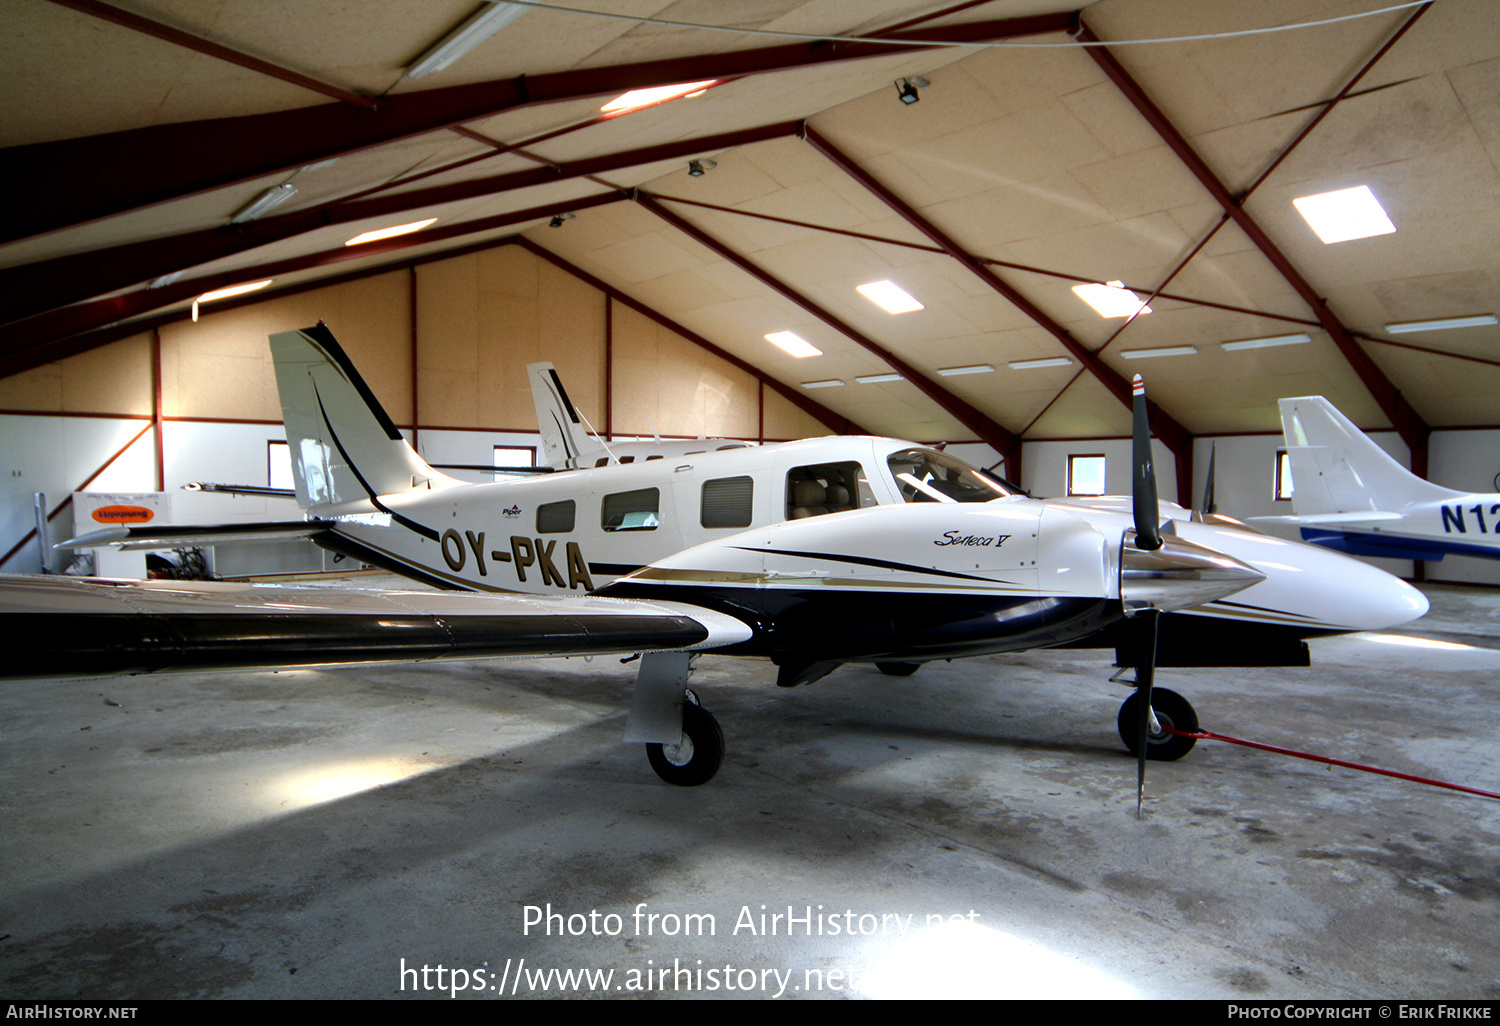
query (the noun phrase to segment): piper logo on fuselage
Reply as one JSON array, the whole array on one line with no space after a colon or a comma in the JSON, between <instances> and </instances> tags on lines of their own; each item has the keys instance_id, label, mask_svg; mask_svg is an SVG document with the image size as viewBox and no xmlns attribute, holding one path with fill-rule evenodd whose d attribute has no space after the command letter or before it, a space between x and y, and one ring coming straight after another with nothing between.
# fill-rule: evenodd
<instances>
[{"instance_id":1,"label":"piper logo on fuselage","mask_svg":"<svg viewBox=\"0 0 1500 1026\"><path fill-rule=\"evenodd\" d=\"M472 552L480 577L488 576L490 568L485 559L513 565L520 583L528 583L527 568L534 567L541 577L541 584L570 589L581 587L588 592L594 588L579 543L566 542L566 581L553 560L557 539L545 541L521 536L510 536L508 549L485 550L485 532L464 531L461 535L456 529L449 529L442 534L440 545L444 561L455 574L463 571Z\"/></svg>"},{"instance_id":2,"label":"piper logo on fuselage","mask_svg":"<svg viewBox=\"0 0 1500 1026\"><path fill-rule=\"evenodd\" d=\"M944 533L943 540L934 540L933 544L939 546L952 546L957 545L983 547L1000 547L1012 536L1007 535L993 536L977 536L956 531L949 531Z\"/></svg>"}]
</instances>

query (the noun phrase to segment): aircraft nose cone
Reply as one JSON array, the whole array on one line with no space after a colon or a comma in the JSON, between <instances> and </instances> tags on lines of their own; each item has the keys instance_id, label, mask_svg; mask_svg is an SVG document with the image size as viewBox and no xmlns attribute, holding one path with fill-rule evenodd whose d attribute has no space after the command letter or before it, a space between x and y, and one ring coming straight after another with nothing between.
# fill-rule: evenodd
<instances>
[{"instance_id":1,"label":"aircraft nose cone","mask_svg":"<svg viewBox=\"0 0 1500 1026\"><path fill-rule=\"evenodd\" d=\"M1218 551L1172 536L1162 536L1162 547L1149 551L1135 548L1133 532L1127 532L1121 554L1120 591L1126 613L1151 608L1166 611L1187 608L1221 599L1265 580L1266 575L1248 564Z\"/></svg>"}]
</instances>

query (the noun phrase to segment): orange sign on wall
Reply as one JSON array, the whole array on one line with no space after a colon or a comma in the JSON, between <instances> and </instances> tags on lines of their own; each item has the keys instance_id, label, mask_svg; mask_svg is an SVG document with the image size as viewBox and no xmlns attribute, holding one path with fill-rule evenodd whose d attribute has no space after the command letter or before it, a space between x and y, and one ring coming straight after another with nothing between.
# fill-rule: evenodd
<instances>
[{"instance_id":1,"label":"orange sign on wall","mask_svg":"<svg viewBox=\"0 0 1500 1026\"><path fill-rule=\"evenodd\" d=\"M144 507L128 505L113 505L99 508L92 512L92 518L98 522L112 524L123 523L144 523L154 519L153 511Z\"/></svg>"}]
</instances>

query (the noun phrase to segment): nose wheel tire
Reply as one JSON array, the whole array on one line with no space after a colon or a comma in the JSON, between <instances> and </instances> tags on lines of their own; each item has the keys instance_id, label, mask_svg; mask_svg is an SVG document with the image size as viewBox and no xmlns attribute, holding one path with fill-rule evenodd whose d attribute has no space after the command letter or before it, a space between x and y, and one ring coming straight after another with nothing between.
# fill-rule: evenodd
<instances>
[{"instance_id":1,"label":"nose wheel tire","mask_svg":"<svg viewBox=\"0 0 1500 1026\"><path fill-rule=\"evenodd\" d=\"M1159 687L1152 689L1151 705L1161 726L1195 733L1199 728L1198 720L1191 703L1175 692ZM1169 761L1182 758L1196 745L1195 739L1164 732L1149 735L1147 741L1147 759ZM1138 756L1136 743L1140 712L1141 693L1137 691L1127 698L1120 708L1117 724L1121 739L1133 756Z\"/></svg>"},{"instance_id":2,"label":"nose wheel tire","mask_svg":"<svg viewBox=\"0 0 1500 1026\"><path fill-rule=\"evenodd\" d=\"M697 786L705 783L715 776L723 760L725 746L722 732L715 718L699 705L689 703L682 706L683 738L679 744L671 745L654 743L646 745L647 755L652 768L663 781L678 786Z\"/></svg>"}]
</instances>

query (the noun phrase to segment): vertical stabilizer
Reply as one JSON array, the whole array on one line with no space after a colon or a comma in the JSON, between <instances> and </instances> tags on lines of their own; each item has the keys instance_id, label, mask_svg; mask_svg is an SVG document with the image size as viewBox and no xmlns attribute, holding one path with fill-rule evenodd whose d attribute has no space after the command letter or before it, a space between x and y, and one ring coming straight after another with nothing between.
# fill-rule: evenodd
<instances>
[{"instance_id":1,"label":"vertical stabilizer","mask_svg":"<svg viewBox=\"0 0 1500 1026\"><path fill-rule=\"evenodd\" d=\"M447 486L458 482L434 470L419 457L392 422L326 326L321 323L315 327L272 335L270 339L299 505L307 508L372 499L376 497Z\"/></svg>"},{"instance_id":2,"label":"vertical stabilizer","mask_svg":"<svg viewBox=\"0 0 1500 1026\"><path fill-rule=\"evenodd\" d=\"M581 419L568 396L554 365L548 362L528 364L528 374L535 407L545 460L548 465L559 468L576 466L576 460L582 451L585 435Z\"/></svg>"},{"instance_id":3,"label":"vertical stabilizer","mask_svg":"<svg viewBox=\"0 0 1500 1026\"><path fill-rule=\"evenodd\" d=\"M1411 503L1441 500L1460 494L1433 484L1411 473L1342 415L1326 398L1315 396L1279 400L1285 442L1291 466L1294 511L1298 516L1354 512L1395 510Z\"/></svg>"}]
</instances>

